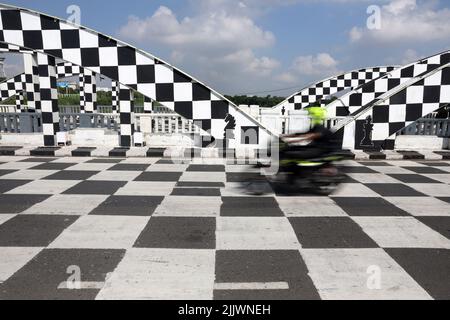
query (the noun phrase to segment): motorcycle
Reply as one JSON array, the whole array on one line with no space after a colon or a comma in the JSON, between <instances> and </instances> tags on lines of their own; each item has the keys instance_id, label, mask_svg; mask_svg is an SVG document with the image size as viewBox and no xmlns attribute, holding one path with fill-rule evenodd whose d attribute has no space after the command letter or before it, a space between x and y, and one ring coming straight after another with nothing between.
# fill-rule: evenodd
<instances>
[{"instance_id":1,"label":"motorcycle","mask_svg":"<svg viewBox=\"0 0 450 320\"><path fill-rule=\"evenodd\" d=\"M248 194L255 195L264 195L267 190L267 181L275 188L286 189L290 191L310 191L320 195L327 196L336 191L340 184L346 181L347 177L341 173L335 163L347 159L346 153L338 151L333 151L325 154L317 158L305 160L297 159L291 159L283 155L283 151L289 146L289 142L285 140L281 142L281 158L279 162L279 171L277 175L268 177L264 180L260 179L251 181L245 186ZM266 166L265 164L258 164L257 167L260 168Z\"/></svg>"}]
</instances>

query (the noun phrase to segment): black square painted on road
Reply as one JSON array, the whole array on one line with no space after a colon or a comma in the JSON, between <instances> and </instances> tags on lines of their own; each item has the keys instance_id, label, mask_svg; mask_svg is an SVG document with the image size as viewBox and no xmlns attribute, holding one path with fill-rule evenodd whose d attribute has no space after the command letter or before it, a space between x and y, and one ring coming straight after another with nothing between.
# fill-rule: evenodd
<instances>
[{"instance_id":1,"label":"black square painted on road","mask_svg":"<svg viewBox=\"0 0 450 320\"><path fill-rule=\"evenodd\" d=\"M386 162L378 161L367 161L363 162L358 162L362 165L369 167L384 167L388 166L391 167L392 165Z\"/></svg>"},{"instance_id":2,"label":"black square painted on road","mask_svg":"<svg viewBox=\"0 0 450 320\"><path fill-rule=\"evenodd\" d=\"M183 173L181 172L143 172L142 174L137 177L134 181L146 182L178 182L181 177Z\"/></svg>"},{"instance_id":3,"label":"black square painted on road","mask_svg":"<svg viewBox=\"0 0 450 320\"><path fill-rule=\"evenodd\" d=\"M176 187L181 187L200 188L224 188L225 186L225 184L220 182L178 182L176 185Z\"/></svg>"},{"instance_id":4,"label":"black square painted on road","mask_svg":"<svg viewBox=\"0 0 450 320\"><path fill-rule=\"evenodd\" d=\"M165 197L147 196L111 196L106 200L99 206L90 213L90 215L109 215L132 216L151 216L162 201Z\"/></svg>"},{"instance_id":5,"label":"black square painted on road","mask_svg":"<svg viewBox=\"0 0 450 320\"><path fill-rule=\"evenodd\" d=\"M32 182L32 180L0 180L0 194L8 192L16 188L24 185L28 183ZM1 207L1 203L0 205Z\"/></svg>"},{"instance_id":6,"label":"black square painted on road","mask_svg":"<svg viewBox=\"0 0 450 320\"><path fill-rule=\"evenodd\" d=\"M426 165L432 167L450 167L450 164L445 162L420 162L420 164Z\"/></svg>"},{"instance_id":7,"label":"black square painted on road","mask_svg":"<svg viewBox=\"0 0 450 320\"><path fill-rule=\"evenodd\" d=\"M109 171L144 171L151 165L149 164L117 164L107 170Z\"/></svg>"},{"instance_id":8,"label":"black square painted on road","mask_svg":"<svg viewBox=\"0 0 450 320\"><path fill-rule=\"evenodd\" d=\"M2 285L0 292L0 300L94 300L101 289L87 289L71 290L59 288L61 284L67 281L70 274L67 273L69 266L76 266L80 268L81 272L81 281L86 282L105 282L107 273L113 272L125 254L125 250L74 249L45 249L39 253L36 257L6 281Z\"/></svg>"},{"instance_id":9,"label":"black square painted on road","mask_svg":"<svg viewBox=\"0 0 450 320\"><path fill-rule=\"evenodd\" d=\"M390 174L388 175L395 179L407 184L410 183L442 183L440 182L432 179L418 174Z\"/></svg>"},{"instance_id":10,"label":"black square painted on road","mask_svg":"<svg viewBox=\"0 0 450 320\"><path fill-rule=\"evenodd\" d=\"M122 188L127 183L123 181L83 181L63 193L67 195L73 194L84 195L82 194L89 195L111 195L115 193L120 188Z\"/></svg>"},{"instance_id":11,"label":"black square painted on road","mask_svg":"<svg viewBox=\"0 0 450 320\"><path fill-rule=\"evenodd\" d=\"M67 170L63 171L60 171L56 173L46 177L42 180L75 180L79 181L86 180L95 175L99 173L101 171L74 171Z\"/></svg>"},{"instance_id":12,"label":"black square painted on road","mask_svg":"<svg viewBox=\"0 0 450 320\"><path fill-rule=\"evenodd\" d=\"M187 196L206 197L220 197L221 193L219 188L174 188L172 194L171 192L171 196Z\"/></svg>"},{"instance_id":13,"label":"black square painted on road","mask_svg":"<svg viewBox=\"0 0 450 320\"><path fill-rule=\"evenodd\" d=\"M30 168L30 170L64 170L69 168L75 165L77 163L43 163L45 164L38 165L34 167Z\"/></svg>"},{"instance_id":14,"label":"black square painted on road","mask_svg":"<svg viewBox=\"0 0 450 320\"><path fill-rule=\"evenodd\" d=\"M221 216L230 217L273 217L284 216L275 198L269 197L222 197L222 204L220 214Z\"/></svg>"},{"instance_id":15,"label":"black square painted on road","mask_svg":"<svg viewBox=\"0 0 450 320\"><path fill-rule=\"evenodd\" d=\"M299 252L290 250L274 251L269 250L259 251L253 250L245 251L221 250L216 252L216 286L244 283L287 283L289 289L251 290L230 290L225 289L214 290L214 300L221 300L319 300L320 297L311 279L308 275L309 271Z\"/></svg>"},{"instance_id":16,"label":"black square painted on road","mask_svg":"<svg viewBox=\"0 0 450 320\"><path fill-rule=\"evenodd\" d=\"M382 198L356 198L337 197L333 199L337 204L340 207L350 216L409 216L408 213L395 206Z\"/></svg>"},{"instance_id":17,"label":"black square painted on road","mask_svg":"<svg viewBox=\"0 0 450 320\"><path fill-rule=\"evenodd\" d=\"M0 213L12 214L21 213L34 205L43 201L50 197L50 195L26 195L4 194L0 194ZM40 192L37 189L36 192Z\"/></svg>"},{"instance_id":18,"label":"black square painted on road","mask_svg":"<svg viewBox=\"0 0 450 320\"><path fill-rule=\"evenodd\" d=\"M0 170L0 177L3 176L19 171L20 170Z\"/></svg>"},{"instance_id":19,"label":"black square painted on road","mask_svg":"<svg viewBox=\"0 0 450 320\"><path fill-rule=\"evenodd\" d=\"M342 173L353 174L365 174L374 173L378 173L378 172L374 170L367 167L361 167L353 166L351 167L345 166L341 167L340 168L340 169Z\"/></svg>"},{"instance_id":20,"label":"black square painted on road","mask_svg":"<svg viewBox=\"0 0 450 320\"><path fill-rule=\"evenodd\" d=\"M216 222L215 218L172 217L152 217L149 223L145 228L135 243L134 247L141 248L162 248L185 249L215 249L215 240Z\"/></svg>"},{"instance_id":21,"label":"black square painted on road","mask_svg":"<svg viewBox=\"0 0 450 320\"><path fill-rule=\"evenodd\" d=\"M448 172L435 168L427 166L428 167L404 167L404 169L409 170L415 173L420 174L448 174Z\"/></svg>"},{"instance_id":22,"label":"black square painted on road","mask_svg":"<svg viewBox=\"0 0 450 320\"><path fill-rule=\"evenodd\" d=\"M268 181L265 177L258 173L226 173L226 176L227 182L236 183L256 181Z\"/></svg>"},{"instance_id":23,"label":"black square painted on road","mask_svg":"<svg viewBox=\"0 0 450 320\"><path fill-rule=\"evenodd\" d=\"M346 217L306 217L302 218L291 218L289 219L291 223L299 241L303 248L317 249L350 248L378 248L378 246L362 229L358 224L351 219Z\"/></svg>"},{"instance_id":24,"label":"black square painted on road","mask_svg":"<svg viewBox=\"0 0 450 320\"><path fill-rule=\"evenodd\" d=\"M65 229L78 219L78 217L72 216L50 215L17 215L17 216L0 225L0 247L46 247L52 243Z\"/></svg>"},{"instance_id":25,"label":"black square painted on road","mask_svg":"<svg viewBox=\"0 0 450 320\"><path fill-rule=\"evenodd\" d=\"M422 217L418 217L417 219L429 227L438 232L450 240L450 217L446 216L445 217L441 216L426 216Z\"/></svg>"},{"instance_id":26,"label":"black square painted on road","mask_svg":"<svg viewBox=\"0 0 450 320\"><path fill-rule=\"evenodd\" d=\"M450 197L439 197L438 199L445 202L450 203Z\"/></svg>"},{"instance_id":27,"label":"black square painted on road","mask_svg":"<svg viewBox=\"0 0 450 320\"><path fill-rule=\"evenodd\" d=\"M378 184L364 184L369 188L383 197L422 197L427 196L403 184Z\"/></svg>"},{"instance_id":28,"label":"black square painted on road","mask_svg":"<svg viewBox=\"0 0 450 320\"><path fill-rule=\"evenodd\" d=\"M396 248L394 249L384 249L413 279L435 299L440 300L450 300L449 272L450 268L450 250L440 249L418 249Z\"/></svg>"},{"instance_id":29,"label":"black square painted on road","mask_svg":"<svg viewBox=\"0 0 450 320\"><path fill-rule=\"evenodd\" d=\"M187 172L225 172L225 166L223 165L190 165L187 170Z\"/></svg>"},{"instance_id":30,"label":"black square painted on road","mask_svg":"<svg viewBox=\"0 0 450 320\"><path fill-rule=\"evenodd\" d=\"M57 159L58 158L47 158L31 157L32 158L27 158L23 160L17 162L34 163L48 163L53 161Z\"/></svg>"},{"instance_id":31,"label":"black square painted on road","mask_svg":"<svg viewBox=\"0 0 450 320\"><path fill-rule=\"evenodd\" d=\"M86 162L87 163L104 164L106 163L107 164L115 163L116 164L126 159L113 158L115 159L109 158L96 158L98 159L93 159Z\"/></svg>"}]
</instances>

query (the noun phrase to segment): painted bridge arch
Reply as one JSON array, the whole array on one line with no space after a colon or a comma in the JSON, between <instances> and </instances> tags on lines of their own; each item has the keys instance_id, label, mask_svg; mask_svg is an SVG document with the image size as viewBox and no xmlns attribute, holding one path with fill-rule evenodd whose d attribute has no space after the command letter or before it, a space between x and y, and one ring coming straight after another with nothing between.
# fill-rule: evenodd
<instances>
[{"instance_id":1,"label":"painted bridge arch","mask_svg":"<svg viewBox=\"0 0 450 320\"><path fill-rule=\"evenodd\" d=\"M416 77L423 75L450 61L450 51L446 51L432 56L428 57L394 70L381 77L356 88L335 101L326 106L329 116L343 117L350 116L360 111L363 107L371 105L388 92L410 81Z\"/></svg>"},{"instance_id":2,"label":"painted bridge arch","mask_svg":"<svg viewBox=\"0 0 450 320\"><path fill-rule=\"evenodd\" d=\"M110 78L127 88L131 88L173 110L180 115L197 123L217 140L226 140L229 148L245 145L252 148L266 148L273 134L253 118L243 112L235 105L217 92L187 74L154 56L125 43L87 28L31 10L0 4L0 41L9 45L18 46L36 52L42 56L38 67L43 70L57 58ZM54 113L46 117L55 124L55 110L54 101L49 103L47 112ZM235 126L225 131L227 125L226 118L234 118ZM125 98L124 107L132 112L132 108ZM48 134L46 144L51 145L54 141ZM52 57L46 60L42 55Z\"/></svg>"},{"instance_id":3,"label":"painted bridge arch","mask_svg":"<svg viewBox=\"0 0 450 320\"><path fill-rule=\"evenodd\" d=\"M421 60L394 71L390 76L381 78L377 80L356 92L350 93L346 99L351 99L358 102L350 106L351 115L334 128L343 141L343 148L354 149L388 149L394 149L395 137L402 130L419 119L428 115L450 104L450 50ZM360 99L367 95L369 103L363 105ZM376 88L383 88L377 98L372 97L377 93Z\"/></svg>"},{"instance_id":4,"label":"painted bridge arch","mask_svg":"<svg viewBox=\"0 0 450 320\"><path fill-rule=\"evenodd\" d=\"M336 76L330 77L308 86L292 95L282 102L273 108L280 112L286 112L296 110L300 110L327 97L349 89L355 88L380 77L398 68L397 66L381 66L379 67L367 68L350 71Z\"/></svg>"}]
</instances>

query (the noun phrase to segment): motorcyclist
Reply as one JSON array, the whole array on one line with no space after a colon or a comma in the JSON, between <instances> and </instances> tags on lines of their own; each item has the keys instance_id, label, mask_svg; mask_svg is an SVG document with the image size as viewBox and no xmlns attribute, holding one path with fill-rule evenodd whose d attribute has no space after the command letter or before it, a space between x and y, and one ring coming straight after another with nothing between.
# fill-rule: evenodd
<instances>
[{"instance_id":1,"label":"motorcyclist","mask_svg":"<svg viewBox=\"0 0 450 320\"><path fill-rule=\"evenodd\" d=\"M290 135L286 135L282 137L282 140L287 143L287 147L283 153L283 158L303 160L308 160L320 157L335 150L336 147L332 140L332 132L323 125L327 118L327 114L326 109L319 106L315 106L307 108L308 114L311 120L311 129L306 133L298 133ZM300 143L302 145L295 145Z\"/></svg>"}]
</instances>

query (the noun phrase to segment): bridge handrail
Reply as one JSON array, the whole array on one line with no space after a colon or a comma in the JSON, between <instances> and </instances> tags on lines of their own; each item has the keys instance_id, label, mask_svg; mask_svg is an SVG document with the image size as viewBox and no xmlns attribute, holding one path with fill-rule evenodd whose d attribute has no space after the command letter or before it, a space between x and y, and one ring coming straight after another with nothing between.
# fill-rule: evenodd
<instances>
[{"instance_id":1,"label":"bridge handrail","mask_svg":"<svg viewBox=\"0 0 450 320\"><path fill-rule=\"evenodd\" d=\"M400 131L400 135L414 135L431 136L435 136L447 138L450 138L450 119L438 119L426 118L422 118Z\"/></svg>"}]
</instances>

